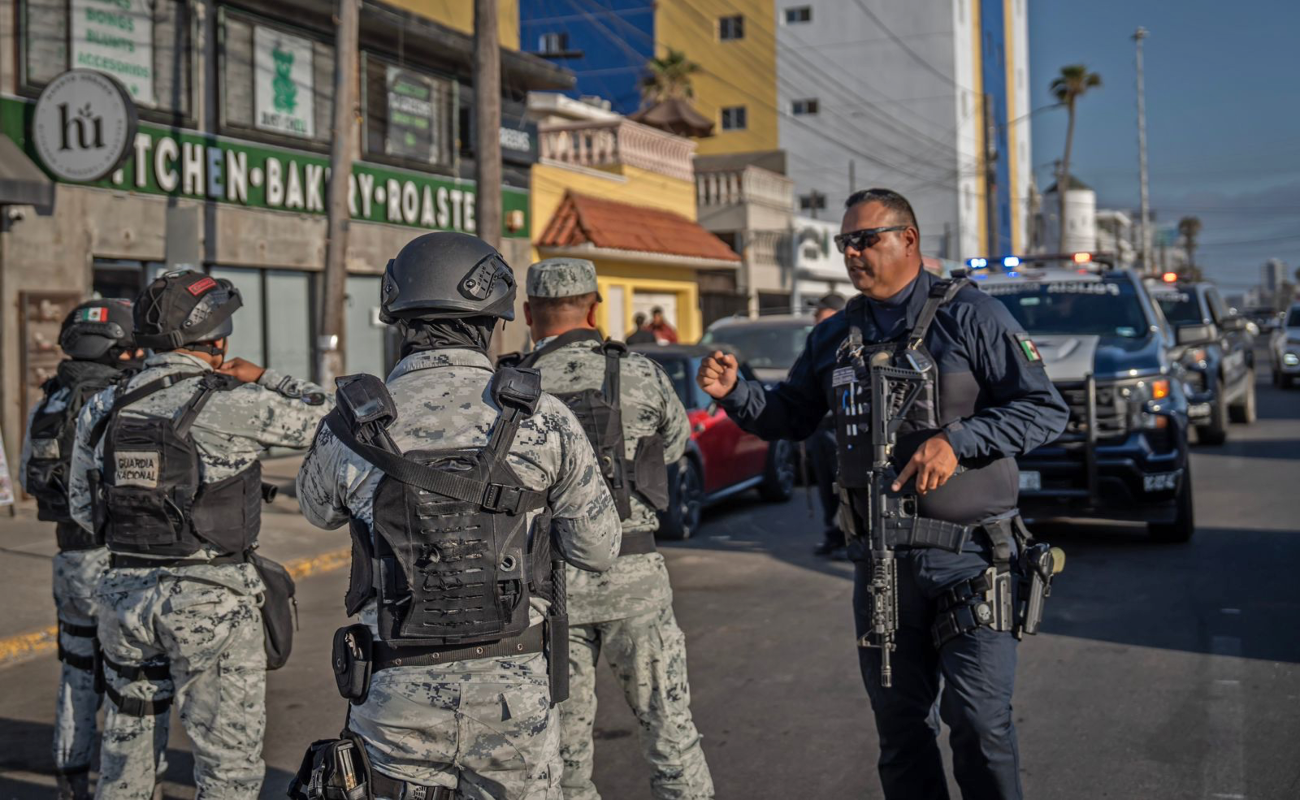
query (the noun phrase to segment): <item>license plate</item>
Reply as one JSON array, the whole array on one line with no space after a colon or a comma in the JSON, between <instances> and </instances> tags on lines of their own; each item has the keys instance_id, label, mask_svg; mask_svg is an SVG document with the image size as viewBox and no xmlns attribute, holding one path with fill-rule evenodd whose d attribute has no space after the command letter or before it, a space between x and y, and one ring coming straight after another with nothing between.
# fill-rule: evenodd
<instances>
[{"instance_id":1,"label":"license plate","mask_svg":"<svg viewBox=\"0 0 1300 800\"><path fill-rule=\"evenodd\" d=\"M1149 492L1171 491L1177 488L1179 478L1181 474L1181 470L1169 473L1150 474L1144 476L1144 491Z\"/></svg>"},{"instance_id":2,"label":"license plate","mask_svg":"<svg viewBox=\"0 0 1300 800\"><path fill-rule=\"evenodd\" d=\"M1022 491L1040 491L1042 487L1041 473L1036 471L1021 471L1019 474L1019 489Z\"/></svg>"}]
</instances>

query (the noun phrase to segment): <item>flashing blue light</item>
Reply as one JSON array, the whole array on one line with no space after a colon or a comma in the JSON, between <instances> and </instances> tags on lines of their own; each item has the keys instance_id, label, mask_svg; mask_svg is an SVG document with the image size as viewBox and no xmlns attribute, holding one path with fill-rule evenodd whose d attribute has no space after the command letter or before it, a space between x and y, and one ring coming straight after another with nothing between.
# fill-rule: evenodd
<instances>
[{"instance_id":1,"label":"flashing blue light","mask_svg":"<svg viewBox=\"0 0 1300 800\"><path fill-rule=\"evenodd\" d=\"M1005 274L1009 277L1015 278L1020 276L1019 272L1011 270Z\"/></svg>"},{"instance_id":2,"label":"flashing blue light","mask_svg":"<svg viewBox=\"0 0 1300 800\"><path fill-rule=\"evenodd\" d=\"M972 258L967 261L968 266L975 269L988 267L988 260L985 258Z\"/></svg>"},{"instance_id":3,"label":"flashing blue light","mask_svg":"<svg viewBox=\"0 0 1300 800\"><path fill-rule=\"evenodd\" d=\"M1002 261L1004 267L1009 268L1015 268L1021 264L1021 259L1016 256L1005 256Z\"/></svg>"}]
</instances>

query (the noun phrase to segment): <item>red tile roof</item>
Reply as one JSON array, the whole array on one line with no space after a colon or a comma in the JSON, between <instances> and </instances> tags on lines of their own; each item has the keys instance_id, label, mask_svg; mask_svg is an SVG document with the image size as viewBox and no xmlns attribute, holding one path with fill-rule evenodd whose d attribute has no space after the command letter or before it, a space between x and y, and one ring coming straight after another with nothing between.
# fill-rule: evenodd
<instances>
[{"instance_id":1,"label":"red tile roof","mask_svg":"<svg viewBox=\"0 0 1300 800\"><path fill-rule=\"evenodd\" d=\"M694 221L672 212L567 192L555 214L537 242L538 247L565 247L588 244L601 248L740 262L741 258L726 243Z\"/></svg>"}]
</instances>

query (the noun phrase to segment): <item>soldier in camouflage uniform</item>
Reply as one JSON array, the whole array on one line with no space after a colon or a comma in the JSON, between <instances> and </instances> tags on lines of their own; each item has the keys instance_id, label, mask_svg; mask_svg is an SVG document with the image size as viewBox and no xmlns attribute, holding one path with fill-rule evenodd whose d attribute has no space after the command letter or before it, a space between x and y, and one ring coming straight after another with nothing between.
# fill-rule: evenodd
<instances>
[{"instance_id":1,"label":"soldier in camouflage uniform","mask_svg":"<svg viewBox=\"0 0 1300 800\"><path fill-rule=\"evenodd\" d=\"M390 666L373 673L365 700L350 707L348 729L364 741L376 798L464 798L472 800L560 800L559 714L551 702L546 655L533 651L519 656L476 658L449 654L450 662L424 666ZM383 319L396 325L403 339L402 357L386 381L397 414L386 430L397 453L486 447L504 413L489 388L495 377L487 352L495 323L513 318L515 283L510 269L491 246L461 233L431 233L415 239L388 265L381 294ZM579 424L563 404L543 393L534 413L522 419L504 460L525 489L544 494L557 550L576 571L608 569L618 552L620 539L613 501L597 470L594 455ZM376 494L386 476L324 426L304 462L297 480L299 504L308 521L330 530L352 520L354 533L368 540L353 547L376 547ZM378 603L361 588L359 615L379 646ZM549 611L547 601L531 595L527 631L535 631ZM551 533L539 526L545 514L532 509L524 522L531 545ZM410 527L421 523L414 510ZM439 579L420 575L420 583ZM409 535L425 536L423 527Z\"/></svg>"},{"instance_id":2,"label":"soldier in camouflage uniform","mask_svg":"<svg viewBox=\"0 0 1300 800\"><path fill-rule=\"evenodd\" d=\"M98 798L141 800L152 797L167 736L166 716L172 700L179 702L181 720L193 745L198 796L205 798L256 798L263 780L262 742L265 725L266 654L260 608L264 586L255 567L242 556L208 542L186 558L120 552L111 529L107 535L113 566L100 583L99 636L104 653L106 689L111 700L102 741ZM260 467L256 459L270 446L305 448L331 403L320 387L224 354L240 295L230 284L196 272L178 272L155 279L135 303L136 340L154 349L143 370L123 387L102 391L87 404L79 418L70 485L71 515L87 532L114 509L97 508L91 480L113 481L114 464L104 464L105 430L122 419L172 419L191 402L200 383L217 373L228 377L229 390L213 392L189 429L198 454L198 479L203 488L241 476L258 495L235 504L249 545L255 544L260 498ZM117 391L126 399L151 387L156 390L122 406ZM186 517L202 539L202 522Z\"/></svg>"},{"instance_id":3,"label":"soldier in camouflage uniform","mask_svg":"<svg viewBox=\"0 0 1300 800\"><path fill-rule=\"evenodd\" d=\"M685 638L674 617L670 581L663 557L653 547L658 518L646 491L630 481L622 522L622 554L609 571L598 574L569 569L569 586L571 698L561 705L564 788L566 800L600 800L592 781L596 670L602 652L621 684L628 703L640 723L642 750L652 767L651 786L655 799L694 800L714 797L712 781L689 706ZM583 392L600 392L607 382L608 354L617 357L618 387L616 402L621 411L622 450L605 461L598 443L603 466L623 460L630 466L640 459L658 459L658 464L627 467L626 477L659 471L666 501L666 465L682 458L690 436L686 412L666 374L649 357L625 352L616 342L604 346L595 324L596 305L600 302L594 265L587 260L558 258L535 263L528 271L526 315L537 348L522 363L541 370L545 390L582 402Z\"/></svg>"},{"instance_id":4,"label":"soldier in camouflage uniform","mask_svg":"<svg viewBox=\"0 0 1300 800\"><path fill-rule=\"evenodd\" d=\"M77 418L85 402L104 388L137 370L142 352L136 349L132 337L131 303L120 300L91 300L74 307L62 325L59 343L67 359L59 364L56 375L44 384L45 397L32 408L22 446L19 479L25 491L37 498L39 519L55 522L59 552L54 558L53 591L58 621L58 656L62 664L55 724L54 753L60 800L84 800L89 797L88 778L96 735L96 716L103 699L95 680L95 653L98 609L94 594L100 579L108 568L109 552L72 520L68 510L67 479Z\"/></svg>"}]
</instances>

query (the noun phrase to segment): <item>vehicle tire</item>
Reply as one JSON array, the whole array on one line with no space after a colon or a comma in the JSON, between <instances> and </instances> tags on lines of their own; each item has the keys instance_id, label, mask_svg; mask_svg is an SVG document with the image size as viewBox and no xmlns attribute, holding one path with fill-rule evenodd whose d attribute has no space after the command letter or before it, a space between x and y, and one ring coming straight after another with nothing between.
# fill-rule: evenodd
<instances>
[{"instance_id":1,"label":"vehicle tire","mask_svg":"<svg viewBox=\"0 0 1300 800\"><path fill-rule=\"evenodd\" d=\"M758 489L760 496L765 500L771 502L786 502L793 496L795 485L795 455L792 443L785 440L777 440L769 446L768 457L763 480Z\"/></svg>"},{"instance_id":2,"label":"vehicle tire","mask_svg":"<svg viewBox=\"0 0 1300 800\"><path fill-rule=\"evenodd\" d=\"M1239 405L1234 405L1229 408L1230 418L1233 423L1254 424L1257 420L1255 371L1252 367L1248 372L1246 392Z\"/></svg>"},{"instance_id":3,"label":"vehicle tire","mask_svg":"<svg viewBox=\"0 0 1300 800\"><path fill-rule=\"evenodd\" d=\"M1196 427L1198 444L1211 445L1221 445L1227 440L1229 421L1229 409L1223 390L1223 381L1220 379L1211 410L1209 423Z\"/></svg>"},{"instance_id":4,"label":"vehicle tire","mask_svg":"<svg viewBox=\"0 0 1300 800\"><path fill-rule=\"evenodd\" d=\"M689 539L698 530L703 504L703 482L700 468L694 459L687 457L680 460L673 471L668 509L660 515L660 526L657 537L665 540L682 541Z\"/></svg>"},{"instance_id":5,"label":"vehicle tire","mask_svg":"<svg viewBox=\"0 0 1300 800\"><path fill-rule=\"evenodd\" d=\"M1169 543L1186 543L1192 538L1195 528L1195 520L1190 459L1184 469L1183 480L1175 500L1177 510L1175 518L1171 523L1149 523L1148 528L1149 536L1154 542Z\"/></svg>"}]
</instances>

